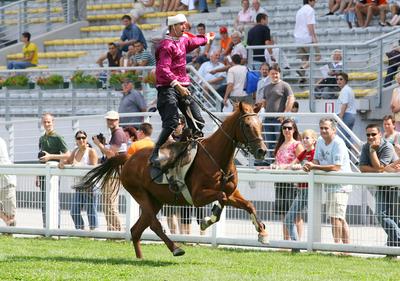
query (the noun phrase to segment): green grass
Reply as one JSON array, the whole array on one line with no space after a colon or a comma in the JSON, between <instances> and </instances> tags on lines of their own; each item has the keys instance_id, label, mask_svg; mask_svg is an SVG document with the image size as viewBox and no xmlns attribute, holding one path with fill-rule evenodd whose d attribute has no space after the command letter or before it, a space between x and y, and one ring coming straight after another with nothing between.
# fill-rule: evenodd
<instances>
[{"instance_id":1,"label":"green grass","mask_svg":"<svg viewBox=\"0 0 400 281\"><path fill-rule=\"evenodd\" d=\"M312 253L292 254L288 252L257 251L215 248L204 246L195 246L183 245L187 255L180 257L174 257L163 244L143 245L143 253L146 259L140 260L135 259L131 244L127 242L103 241L83 239L63 239L59 240L45 239L29 239L5 237L0 236L0 280L139 280L169 280L173 281L188 280L233 280L237 281L248 280L383 280L400 280L400 261L383 258L370 258L348 257Z\"/></svg>"}]
</instances>

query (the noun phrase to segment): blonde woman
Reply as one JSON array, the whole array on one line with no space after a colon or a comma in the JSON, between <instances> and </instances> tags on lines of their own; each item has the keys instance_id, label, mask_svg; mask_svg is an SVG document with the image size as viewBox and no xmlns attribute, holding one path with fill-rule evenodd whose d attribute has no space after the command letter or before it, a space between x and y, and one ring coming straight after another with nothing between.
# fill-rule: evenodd
<instances>
[{"instance_id":1,"label":"blonde woman","mask_svg":"<svg viewBox=\"0 0 400 281\"><path fill-rule=\"evenodd\" d=\"M392 97L390 106L395 120L395 127L397 131L400 131L400 72L399 72L395 75L395 79L398 84L398 86L394 89L392 93Z\"/></svg>"}]
</instances>

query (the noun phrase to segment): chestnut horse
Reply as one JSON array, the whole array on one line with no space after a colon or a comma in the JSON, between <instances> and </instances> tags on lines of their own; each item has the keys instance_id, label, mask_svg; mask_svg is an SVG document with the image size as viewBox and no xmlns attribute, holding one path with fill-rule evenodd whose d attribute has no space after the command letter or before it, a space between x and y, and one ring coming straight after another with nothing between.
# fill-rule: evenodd
<instances>
[{"instance_id":1,"label":"chestnut horse","mask_svg":"<svg viewBox=\"0 0 400 281\"><path fill-rule=\"evenodd\" d=\"M257 115L259 108L254 108L248 104L240 103L232 115L226 118L217 131L209 137L199 141L198 150L192 165L186 176L185 181L192 198L193 204L197 207L204 206L215 201L219 202L217 209L213 208L213 216L203 220L200 228L204 229L218 221L223 206L231 206L246 210L251 216L252 221L259 234L259 242L267 243L268 235L264 225L256 215L256 211L252 203L244 199L237 188L238 180L237 170L234 164L234 154L238 144L247 149L259 160L266 155L266 147L261 136L261 123ZM142 253L140 245L140 237L146 228L150 227L165 243L174 256L184 255L184 251L168 238L156 216L164 204L183 206L188 204L182 195L174 193L167 186L154 183L151 178L148 160L152 149L142 149L128 159L124 154L109 159L104 163L93 169L86 175L78 188L89 188L103 179L102 186L112 179L119 178L124 187L128 191L141 207L140 217L131 229L131 237L137 258L142 258Z\"/></svg>"}]
</instances>

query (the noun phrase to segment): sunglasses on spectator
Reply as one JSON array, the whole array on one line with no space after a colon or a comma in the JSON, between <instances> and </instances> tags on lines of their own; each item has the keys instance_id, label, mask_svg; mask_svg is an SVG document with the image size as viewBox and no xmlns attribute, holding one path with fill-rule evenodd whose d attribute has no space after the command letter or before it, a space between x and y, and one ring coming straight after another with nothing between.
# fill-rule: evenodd
<instances>
[{"instance_id":1,"label":"sunglasses on spectator","mask_svg":"<svg viewBox=\"0 0 400 281\"><path fill-rule=\"evenodd\" d=\"M290 130L290 131L294 128L289 126L284 126L283 125L282 130Z\"/></svg>"},{"instance_id":2,"label":"sunglasses on spectator","mask_svg":"<svg viewBox=\"0 0 400 281\"><path fill-rule=\"evenodd\" d=\"M337 81L343 81L345 79L338 77L340 78L336 78Z\"/></svg>"},{"instance_id":3,"label":"sunglasses on spectator","mask_svg":"<svg viewBox=\"0 0 400 281\"><path fill-rule=\"evenodd\" d=\"M373 137L377 136L377 133L368 133L366 134L367 138L369 137Z\"/></svg>"},{"instance_id":4,"label":"sunglasses on spectator","mask_svg":"<svg viewBox=\"0 0 400 281\"><path fill-rule=\"evenodd\" d=\"M84 136L81 136L79 137L80 136L76 137L76 140L84 140L88 137Z\"/></svg>"}]
</instances>

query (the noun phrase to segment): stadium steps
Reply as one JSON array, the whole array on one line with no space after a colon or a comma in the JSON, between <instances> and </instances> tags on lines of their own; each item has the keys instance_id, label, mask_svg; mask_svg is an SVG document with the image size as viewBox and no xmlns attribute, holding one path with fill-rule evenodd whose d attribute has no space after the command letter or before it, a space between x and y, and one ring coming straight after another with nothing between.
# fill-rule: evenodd
<instances>
[{"instance_id":1,"label":"stadium steps","mask_svg":"<svg viewBox=\"0 0 400 281\"><path fill-rule=\"evenodd\" d=\"M366 98L370 96L373 96L377 94L377 89L373 88L353 88L353 91L357 99ZM296 99L308 99L310 94L308 89L304 91L299 91L294 93Z\"/></svg>"},{"instance_id":2,"label":"stadium steps","mask_svg":"<svg viewBox=\"0 0 400 281\"><path fill-rule=\"evenodd\" d=\"M78 58L87 55L87 51L65 51L63 52L39 52L38 54L38 58L41 59L59 59ZM17 53L15 54L11 54L7 55L7 59L10 60L20 59L24 58L22 53Z\"/></svg>"}]
</instances>

